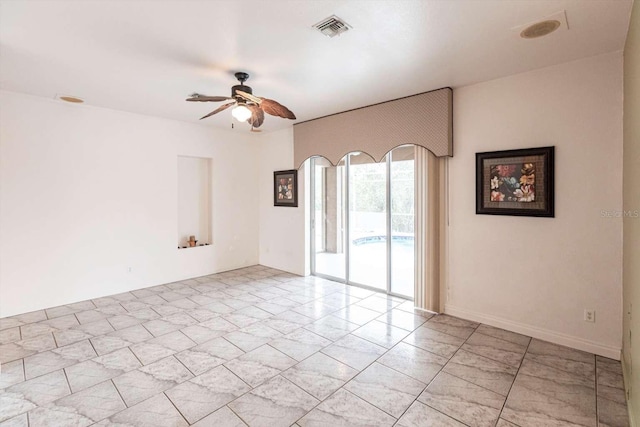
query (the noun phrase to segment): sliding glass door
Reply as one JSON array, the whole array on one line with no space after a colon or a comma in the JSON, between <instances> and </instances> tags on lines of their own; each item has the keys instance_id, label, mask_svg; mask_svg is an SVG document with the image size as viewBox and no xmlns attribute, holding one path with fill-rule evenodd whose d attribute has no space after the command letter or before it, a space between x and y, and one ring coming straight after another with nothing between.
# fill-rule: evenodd
<instances>
[{"instance_id":1,"label":"sliding glass door","mask_svg":"<svg viewBox=\"0 0 640 427\"><path fill-rule=\"evenodd\" d=\"M342 280L346 280L346 243L345 214L344 210L346 190L346 169L344 160L336 166L332 166L326 159L319 157L312 159L312 168L313 194L311 199L313 207L312 213L314 228L312 237L314 262L314 273Z\"/></svg>"},{"instance_id":2,"label":"sliding glass door","mask_svg":"<svg viewBox=\"0 0 640 427\"><path fill-rule=\"evenodd\" d=\"M349 171L348 175L349 187L349 281L355 283L385 290L387 289L387 188L387 162L376 163L369 155L362 153L348 154L349 160Z\"/></svg>"},{"instance_id":3,"label":"sliding glass door","mask_svg":"<svg viewBox=\"0 0 640 427\"><path fill-rule=\"evenodd\" d=\"M377 163L365 153L350 153L335 167L323 158L312 158L312 192L311 196L312 236L312 273L356 285L373 288L393 294L413 298L414 278L414 146L402 146L391 151L383 161Z\"/></svg>"}]
</instances>

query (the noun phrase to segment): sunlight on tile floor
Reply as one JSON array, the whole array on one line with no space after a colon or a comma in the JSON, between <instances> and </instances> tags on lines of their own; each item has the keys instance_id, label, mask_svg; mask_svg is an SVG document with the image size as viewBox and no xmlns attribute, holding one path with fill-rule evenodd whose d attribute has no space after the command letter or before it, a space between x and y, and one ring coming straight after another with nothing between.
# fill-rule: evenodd
<instances>
[{"instance_id":1,"label":"sunlight on tile floor","mask_svg":"<svg viewBox=\"0 0 640 427\"><path fill-rule=\"evenodd\" d=\"M0 319L0 426L246 426L501 426L628 426L620 362L445 315L434 315L413 309L412 302L314 277L301 277L261 266L255 266Z\"/></svg>"}]
</instances>

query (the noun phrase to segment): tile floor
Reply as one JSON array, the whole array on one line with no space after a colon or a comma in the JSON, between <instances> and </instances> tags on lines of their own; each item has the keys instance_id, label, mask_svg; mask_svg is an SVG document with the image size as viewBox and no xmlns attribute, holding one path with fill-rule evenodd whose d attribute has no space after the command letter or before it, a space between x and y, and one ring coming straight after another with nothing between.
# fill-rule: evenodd
<instances>
[{"instance_id":1,"label":"tile floor","mask_svg":"<svg viewBox=\"0 0 640 427\"><path fill-rule=\"evenodd\" d=\"M414 310L411 302L313 277L301 277L260 266L246 268L0 319L0 426L248 426L504 426L628 426L620 362L445 315L436 316Z\"/></svg>"}]
</instances>

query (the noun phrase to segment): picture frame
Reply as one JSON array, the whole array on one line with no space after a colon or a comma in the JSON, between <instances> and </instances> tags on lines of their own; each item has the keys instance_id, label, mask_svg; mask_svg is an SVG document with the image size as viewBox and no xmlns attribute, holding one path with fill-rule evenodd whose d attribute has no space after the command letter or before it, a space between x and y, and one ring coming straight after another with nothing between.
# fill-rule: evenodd
<instances>
[{"instance_id":1,"label":"picture frame","mask_svg":"<svg viewBox=\"0 0 640 427\"><path fill-rule=\"evenodd\" d=\"M476 153L476 214L546 217L554 217L554 156L555 146L545 147Z\"/></svg>"},{"instance_id":2,"label":"picture frame","mask_svg":"<svg viewBox=\"0 0 640 427\"><path fill-rule=\"evenodd\" d=\"M297 170L292 170L274 171L274 206L298 207L298 195Z\"/></svg>"}]
</instances>

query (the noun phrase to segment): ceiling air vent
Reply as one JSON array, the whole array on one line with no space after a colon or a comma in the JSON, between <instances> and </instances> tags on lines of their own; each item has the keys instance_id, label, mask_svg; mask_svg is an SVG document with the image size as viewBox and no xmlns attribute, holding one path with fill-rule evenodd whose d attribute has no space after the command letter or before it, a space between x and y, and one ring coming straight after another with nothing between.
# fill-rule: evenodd
<instances>
[{"instance_id":1,"label":"ceiling air vent","mask_svg":"<svg viewBox=\"0 0 640 427\"><path fill-rule=\"evenodd\" d=\"M333 37L341 34L349 30L351 27L341 19L334 15L329 17L312 26L315 28L323 34L329 37Z\"/></svg>"}]
</instances>

